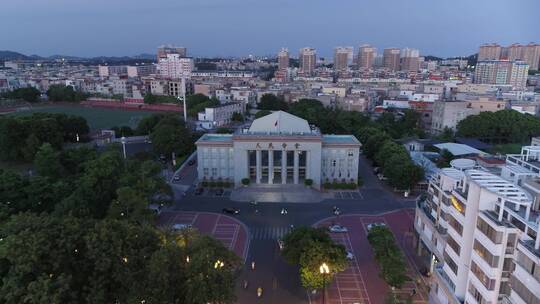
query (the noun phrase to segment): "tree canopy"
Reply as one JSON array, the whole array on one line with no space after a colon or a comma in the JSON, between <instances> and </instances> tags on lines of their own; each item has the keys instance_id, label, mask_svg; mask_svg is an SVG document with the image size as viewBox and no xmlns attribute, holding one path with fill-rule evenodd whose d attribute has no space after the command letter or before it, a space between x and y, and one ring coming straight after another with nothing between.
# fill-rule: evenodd
<instances>
[{"instance_id":1,"label":"tree canopy","mask_svg":"<svg viewBox=\"0 0 540 304\"><path fill-rule=\"evenodd\" d=\"M35 113L29 116L22 116L18 117L10 116L0 117L0 158L6 160L21 160L32 161L36 153L43 143L49 143L56 150L61 149L64 142L75 142L78 133L80 138L85 138L89 132L89 128L84 118L77 116L72 116L63 114L41 113Z\"/></svg>"},{"instance_id":2,"label":"tree canopy","mask_svg":"<svg viewBox=\"0 0 540 304\"><path fill-rule=\"evenodd\" d=\"M41 92L35 88L31 87L27 87L25 88L19 88L12 91L7 92L0 94L0 97L10 99L23 100L29 102L36 102L40 101L40 98Z\"/></svg>"},{"instance_id":3,"label":"tree canopy","mask_svg":"<svg viewBox=\"0 0 540 304\"><path fill-rule=\"evenodd\" d=\"M193 148L193 142L191 133L186 126L184 121L173 115L169 115L162 118L153 129L150 135L154 150L158 153L166 155L170 155L171 153L175 153L179 156L188 154Z\"/></svg>"},{"instance_id":4,"label":"tree canopy","mask_svg":"<svg viewBox=\"0 0 540 304\"><path fill-rule=\"evenodd\" d=\"M257 103L257 108L260 110L269 110L271 111L286 110L289 108L287 102L285 102L282 98L277 96L273 94L267 93L268 94L263 94L258 104Z\"/></svg>"},{"instance_id":5,"label":"tree canopy","mask_svg":"<svg viewBox=\"0 0 540 304\"><path fill-rule=\"evenodd\" d=\"M464 137L475 137L488 142L497 143L521 143L529 141L531 137L535 136L540 134L540 118L529 114L522 114L514 110L509 109L493 112L482 112L477 115L472 115L459 122L457 126L457 135Z\"/></svg>"},{"instance_id":6,"label":"tree canopy","mask_svg":"<svg viewBox=\"0 0 540 304\"><path fill-rule=\"evenodd\" d=\"M51 85L47 91L47 95L50 101L59 102L79 102L85 100L89 96L82 92L77 91L71 86L56 84L54 85Z\"/></svg>"},{"instance_id":7,"label":"tree canopy","mask_svg":"<svg viewBox=\"0 0 540 304\"><path fill-rule=\"evenodd\" d=\"M323 228L316 228L300 227L294 229L283 238L284 246L282 255L288 263L300 266L300 277L303 287L310 289L318 289L324 287L324 283L329 284L332 280L335 274L344 270L347 266L346 253L345 249L342 245L334 243L327 231ZM319 271L319 267L324 263L328 264L330 271L330 278L323 278L323 276Z\"/></svg>"}]
</instances>

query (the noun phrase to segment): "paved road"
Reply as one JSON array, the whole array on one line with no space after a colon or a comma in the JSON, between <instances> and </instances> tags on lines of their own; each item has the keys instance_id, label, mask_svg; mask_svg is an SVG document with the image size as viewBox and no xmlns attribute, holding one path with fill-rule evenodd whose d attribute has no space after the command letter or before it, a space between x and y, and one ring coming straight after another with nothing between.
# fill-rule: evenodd
<instances>
[{"instance_id":1,"label":"paved road","mask_svg":"<svg viewBox=\"0 0 540 304\"><path fill-rule=\"evenodd\" d=\"M331 199L318 203L261 203L256 207L240 202L234 202L225 197L205 196L193 196L193 181L196 175L196 166L188 166L180 173L183 177L181 181L173 186L176 198L172 211L191 211L220 213L222 208L227 207L240 208L240 213L236 218L247 226L251 240L245 268L239 281L248 280L250 286L245 290L238 286L238 303L244 304L261 303L300 304L309 302L306 292L300 285L297 271L294 266L288 265L280 258L276 240L288 232L291 226L310 226L323 219L332 216L333 205L339 207L344 215L352 214L375 215L390 211L413 207L415 202L411 199L406 200L388 191L379 181L373 173L372 168L365 159L360 158L359 171L364 183L360 191L360 198L350 199ZM362 264L359 260L359 268L343 275L349 277L344 284L351 286L369 285L359 275ZM263 288L264 295L262 299L256 299L256 290L259 286ZM279 214L282 208L287 208L289 214L285 215ZM251 270L251 260L256 262L255 270ZM189 188L187 195L182 197L182 192ZM374 304L381 303L377 300L365 303ZM359 289L363 298L365 292ZM368 255L363 259L372 259Z\"/></svg>"}]
</instances>

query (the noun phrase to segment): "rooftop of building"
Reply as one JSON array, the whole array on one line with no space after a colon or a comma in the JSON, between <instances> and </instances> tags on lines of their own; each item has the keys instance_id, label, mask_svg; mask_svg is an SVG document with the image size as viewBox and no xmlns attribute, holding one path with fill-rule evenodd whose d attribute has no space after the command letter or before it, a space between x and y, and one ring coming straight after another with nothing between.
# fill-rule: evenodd
<instances>
[{"instance_id":1,"label":"rooftop of building","mask_svg":"<svg viewBox=\"0 0 540 304\"><path fill-rule=\"evenodd\" d=\"M484 154L485 152L482 151L469 146L464 144L455 143L451 143L449 142L447 143L435 144L434 146L440 150L448 150L451 154L455 156L472 155Z\"/></svg>"},{"instance_id":2,"label":"rooftop of building","mask_svg":"<svg viewBox=\"0 0 540 304\"><path fill-rule=\"evenodd\" d=\"M219 134L207 133L200 137L198 141L213 142L231 142L232 140L232 134Z\"/></svg>"},{"instance_id":3,"label":"rooftop of building","mask_svg":"<svg viewBox=\"0 0 540 304\"><path fill-rule=\"evenodd\" d=\"M356 137L352 135L335 135L331 134L333 135L324 135L322 136L322 140L323 144L347 144L360 145L360 143Z\"/></svg>"},{"instance_id":4,"label":"rooftop of building","mask_svg":"<svg viewBox=\"0 0 540 304\"><path fill-rule=\"evenodd\" d=\"M466 175L473 181L483 188L484 188L491 192L512 202L519 204L529 204L532 202L532 198L530 194L521 188L506 180L501 177L488 172L474 169L466 171Z\"/></svg>"},{"instance_id":5,"label":"rooftop of building","mask_svg":"<svg viewBox=\"0 0 540 304\"><path fill-rule=\"evenodd\" d=\"M254 120L249 129L241 131L241 134L248 135L254 135L258 134L263 135L274 135L278 134L289 135L321 135L317 128L310 126L307 120L301 118L283 111L277 111L270 114Z\"/></svg>"}]
</instances>

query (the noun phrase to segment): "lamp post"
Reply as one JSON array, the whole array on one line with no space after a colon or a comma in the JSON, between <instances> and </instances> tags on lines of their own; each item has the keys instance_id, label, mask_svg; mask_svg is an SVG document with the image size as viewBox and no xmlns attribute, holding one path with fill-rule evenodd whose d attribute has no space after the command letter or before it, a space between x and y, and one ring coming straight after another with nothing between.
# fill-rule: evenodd
<instances>
[{"instance_id":1,"label":"lamp post","mask_svg":"<svg viewBox=\"0 0 540 304\"><path fill-rule=\"evenodd\" d=\"M181 78L182 93L182 97L178 96L177 95L177 99L183 98L183 114L185 123L187 124L187 115L186 96L186 82L185 75L182 75Z\"/></svg>"},{"instance_id":2,"label":"lamp post","mask_svg":"<svg viewBox=\"0 0 540 304\"><path fill-rule=\"evenodd\" d=\"M126 156L126 137L124 136L121 137L121 141L123 148L123 153L124 159L128 158Z\"/></svg>"},{"instance_id":3,"label":"lamp post","mask_svg":"<svg viewBox=\"0 0 540 304\"><path fill-rule=\"evenodd\" d=\"M320 273L322 274L323 278L323 304L325 304L326 292L326 276L330 273L328 265L325 263L323 263L320 267Z\"/></svg>"}]
</instances>

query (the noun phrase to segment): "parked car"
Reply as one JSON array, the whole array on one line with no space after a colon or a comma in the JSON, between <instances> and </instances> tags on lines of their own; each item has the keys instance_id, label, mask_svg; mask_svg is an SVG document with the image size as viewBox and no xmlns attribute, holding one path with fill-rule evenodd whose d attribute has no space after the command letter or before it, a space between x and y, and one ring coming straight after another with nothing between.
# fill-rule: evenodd
<instances>
[{"instance_id":1,"label":"parked car","mask_svg":"<svg viewBox=\"0 0 540 304\"><path fill-rule=\"evenodd\" d=\"M386 224L381 222L376 222L378 223L371 223L367 225L367 230L369 231L375 227L386 227Z\"/></svg>"},{"instance_id":2,"label":"parked car","mask_svg":"<svg viewBox=\"0 0 540 304\"><path fill-rule=\"evenodd\" d=\"M203 192L204 191L203 188L196 188L194 194L197 195L201 195Z\"/></svg>"},{"instance_id":3,"label":"parked car","mask_svg":"<svg viewBox=\"0 0 540 304\"><path fill-rule=\"evenodd\" d=\"M190 224L174 224L172 227L172 228L174 231L178 231L192 228L192 225Z\"/></svg>"},{"instance_id":4,"label":"parked car","mask_svg":"<svg viewBox=\"0 0 540 304\"><path fill-rule=\"evenodd\" d=\"M215 194L216 196L220 196L223 195L224 191L223 189L217 189L216 191L215 189Z\"/></svg>"},{"instance_id":5,"label":"parked car","mask_svg":"<svg viewBox=\"0 0 540 304\"><path fill-rule=\"evenodd\" d=\"M329 226L329 231L335 233L343 233L348 232L348 229L346 227L339 225L331 225L333 226Z\"/></svg>"},{"instance_id":6,"label":"parked car","mask_svg":"<svg viewBox=\"0 0 540 304\"><path fill-rule=\"evenodd\" d=\"M173 181L177 181L176 182L181 180L181 176L177 175L176 174L173 178Z\"/></svg>"},{"instance_id":7,"label":"parked car","mask_svg":"<svg viewBox=\"0 0 540 304\"><path fill-rule=\"evenodd\" d=\"M354 254L350 251L346 251L346 258L349 260L353 260L354 258Z\"/></svg>"},{"instance_id":8,"label":"parked car","mask_svg":"<svg viewBox=\"0 0 540 304\"><path fill-rule=\"evenodd\" d=\"M382 181L388 180L389 179L382 174L380 173L378 174L377 175L378 179Z\"/></svg>"},{"instance_id":9,"label":"parked car","mask_svg":"<svg viewBox=\"0 0 540 304\"><path fill-rule=\"evenodd\" d=\"M237 208L223 208L222 211L223 213L235 215L239 214L239 211L241 211Z\"/></svg>"},{"instance_id":10,"label":"parked car","mask_svg":"<svg viewBox=\"0 0 540 304\"><path fill-rule=\"evenodd\" d=\"M188 160L188 165L191 166L195 164L195 160L190 160L189 162Z\"/></svg>"}]
</instances>

